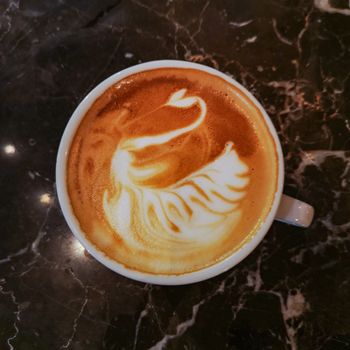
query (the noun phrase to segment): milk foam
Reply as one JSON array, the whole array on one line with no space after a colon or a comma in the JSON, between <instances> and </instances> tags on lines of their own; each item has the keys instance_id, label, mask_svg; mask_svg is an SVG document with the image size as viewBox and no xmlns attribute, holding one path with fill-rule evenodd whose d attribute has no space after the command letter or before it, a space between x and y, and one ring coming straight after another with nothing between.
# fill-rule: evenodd
<instances>
[{"instance_id":1,"label":"milk foam","mask_svg":"<svg viewBox=\"0 0 350 350\"><path fill-rule=\"evenodd\" d=\"M221 154L198 170L170 185L162 188L156 188L140 184L140 180L146 180L168 170L169 164L160 161L152 166L141 166L134 161L137 152L151 146L160 146L199 127L205 119L207 112L207 106L204 100L198 96L186 96L186 89L181 89L171 95L167 103L160 107L166 106L179 109L185 109L196 105L200 111L198 117L190 125L157 135L136 137L121 140L115 152L111 163L110 178L114 189L113 193L105 190L103 196L103 210L110 225L131 249L146 249L151 253L156 253L171 248L192 249L196 247L207 246L214 242L219 241L230 234L242 216L241 203L246 195L246 190L249 183L248 167L239 157L232 142L227 142Z\"/></svg>"},{"instance_id":2,"label":"milk foam","mask_svg":"<svg viewBox=\"0 0 350 350\"><path fill-rule=\"evenodd\" d=\"M89 241L109 258L133 270L156 274L182 274L202 269L224 259L237 250L255 234L271 208L277 186L278 168L278 159L274 142L261 112L244 93L223 79L202 71L191 69L166 68L146 71L129 76L109 87L92 105L80 123L69 150L67 169L67 185L72 208L82 230Z\"/></svg>"}]
</instances>

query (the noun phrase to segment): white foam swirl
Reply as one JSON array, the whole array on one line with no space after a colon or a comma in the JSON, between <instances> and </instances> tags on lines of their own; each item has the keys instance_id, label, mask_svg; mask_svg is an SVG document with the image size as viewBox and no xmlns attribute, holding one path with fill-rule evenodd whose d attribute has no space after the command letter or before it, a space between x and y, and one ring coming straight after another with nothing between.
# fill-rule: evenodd
<instances>
[{"instance_id":1,"label":"white foam swirl","mask_svg":"<svg viewBox=\"0 0 350 350\"><path fill-rule=\"evenodd\" d=\"M194 105L198 105L200 113L196 120L188 126L155 136L144 136L125 140L120 143L113 157L111 169L111 179L116 189L114 196L105 191L103 201L104 211L111 226L123 239L128 246L135 248L149 248L162 249L180 245L184 249L192 249L196 246L209 245L215 241L219 241L231 233L241 216L240 202L244 199L249 180L246 174L248 169L233 148L233 142L228 142L223 151L216 159L184 178L169 186L162 188L157 188L141 185L139 180L146 180L167 170L167 164L159 162L155 165L144 167L135 165L133 152L152 146L164 144L179 136L192 131L204 121L207 111L206 101L197 96L185 97L186 88L173 93L165 106L170 106L178 108L188 108Z\"/></svg>"}]
</instances>

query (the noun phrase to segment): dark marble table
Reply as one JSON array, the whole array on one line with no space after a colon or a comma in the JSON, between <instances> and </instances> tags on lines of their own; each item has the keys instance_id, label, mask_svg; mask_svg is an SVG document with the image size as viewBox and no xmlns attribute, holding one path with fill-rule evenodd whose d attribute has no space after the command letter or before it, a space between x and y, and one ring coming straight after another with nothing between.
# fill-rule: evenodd
<instances>
[{"instance_id":1,"label":"dark marble table","mask_svg":"<svg viewBox=\"0 0 350 350\"><path fill-rule=\"evenodd\" d=\"M0 0L0 316L0 349L232 349L236 350L287 349L333 350L350 349L350 27L350 8L346 0L259 0L157 1L9 0ZM55 158L61 135L72 112L87 92L112 73L140 62L166 58L175 58L198 62L214 67L232 76L253 92L266 108L278 131L283 147L286 165L285 192L310 203L316 207L316 218L310 228L304 230L275 222L263 242L248 258L227 273L202 283L179 287L162 287L133 282L110 271L90 257L72 235L60 211L55 191Z\"/></svg>"}]
</instances>

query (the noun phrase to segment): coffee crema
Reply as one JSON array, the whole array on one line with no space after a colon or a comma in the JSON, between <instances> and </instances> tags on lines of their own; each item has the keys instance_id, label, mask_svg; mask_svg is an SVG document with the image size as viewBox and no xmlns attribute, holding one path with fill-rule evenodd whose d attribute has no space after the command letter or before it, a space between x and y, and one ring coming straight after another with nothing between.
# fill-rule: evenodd
<instances>
[{"instance_id":1,"label":"coffee crema","mask_svg":"<svg viewBox=\"0 0 350 350\"><path fill-rule=\"evenodd\" d=\"M92 105L80 123L71 145L67 165L67 185L72 208L82 230L89 241L107 256L131 269L152 274L182 274L205 268L227 257L253 236L271 209L277 187L278 171L278 161L275 144L261 112L247 96L224 79L200 70L179 68L160 68L137 73L125 78L108 88Z\"/></svg>"}]
</instances>

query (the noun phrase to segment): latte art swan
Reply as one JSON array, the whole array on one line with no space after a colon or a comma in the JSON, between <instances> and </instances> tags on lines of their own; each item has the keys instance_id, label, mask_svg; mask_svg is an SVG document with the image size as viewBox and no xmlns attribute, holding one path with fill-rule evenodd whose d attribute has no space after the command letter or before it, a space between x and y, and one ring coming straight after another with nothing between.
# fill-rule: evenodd
<instances>
[{"instance_id":1,"label":"latte art swan","mask_svg":"<svg viewBox=\"0 0 350 350\"><path fill-rule=\"evenodd\" d=\"M111 161L110 178L114 189L113 193L106 189L103 195L103 206L105 215L110 225L122 238L128 246L134 249L141 249L146 247L161 250L180 247L185 250L200 246L207 246L230 234L242 215L240 203L245 197L247 187L249 183L248 167L239 157L232 142L227 142L221 154L198 170L168 186L157 188L146 184L147 180L158 175L169 168L169 164L160 160L154 164L141 166L135 162L135 154L150 147L160 147L182 135L190 133L204 122L207 112L206 102L200 96L186 96L187 89L180 89L171 95L167 102L158 108L169 107L181 110L197 106L199 110L199 116L189 125L156 135L126 138L120 141Z\"/></svg>"},{"instance_id":2,"label":"latte art swan","mask_svg":"<svg viewBox=\"0 0 350 350\"><path fill-rule=\"evenodd\" d=\"M67 167L67 181L69 196L74 214L87 240L108 258L133 270L153 274L178 275L200 270L226 258L253 237L271 208L277 186L278 160L273 139L260 111L245 94L222 78L196 69L168 68L158 68L132 74L111 85L97 98L87 111L77 129L69 151Z\"/></svg>"}]
</instances>

